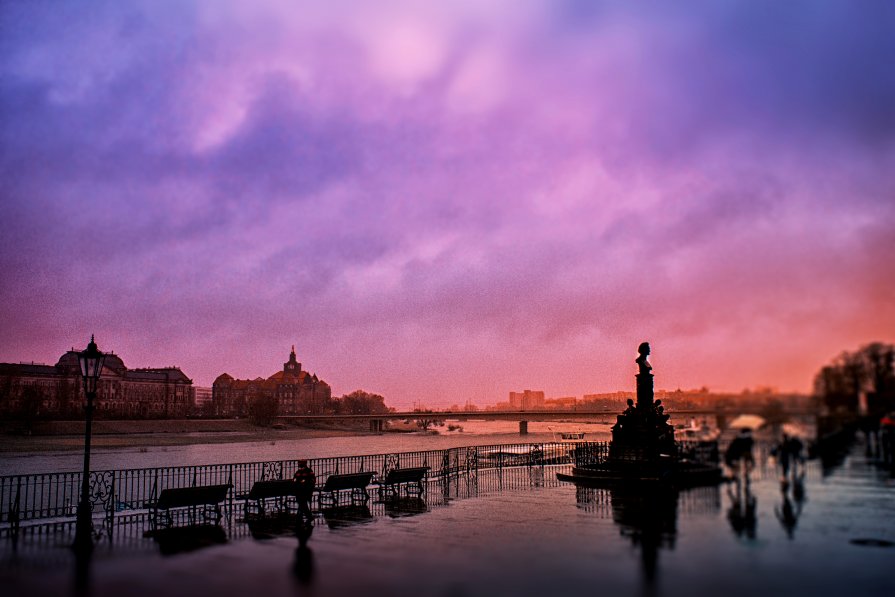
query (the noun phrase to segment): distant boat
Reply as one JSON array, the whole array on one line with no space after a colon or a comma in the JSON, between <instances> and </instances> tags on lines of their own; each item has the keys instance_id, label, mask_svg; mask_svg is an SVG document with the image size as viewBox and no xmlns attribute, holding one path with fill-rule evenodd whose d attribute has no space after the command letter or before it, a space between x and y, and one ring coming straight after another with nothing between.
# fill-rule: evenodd
<instances>
[{"instance_id":1,"label":"distant boat","mask_svg":"<svg viewBox=\"0 0 895 597\"><path fill-rule=\"evenodd\" d=\"M571 442L574 443L586 441L585 438L586 432L577 431L575 432L559 432L559 442L563 443L567 443ZM556 434L554 431L554 440L556 441Z\"/></svg>"},{"instance_id":2,"label":"distant boat","mask_svg":"<svg viewBox=\"0 0 895 597\"><path fill-rule=\"evenodd\" d=\"M586 433L580 430L574 431L556 431L550 426L547 427L552 433L554 442L561 443L576 443L586 441L585 438Z\"/></svg>"},{"instance_id":3,"label":"distant boat","mask_svg":"<svg viewBox=\"0 0 895 597\"><path fill-rule=\"evenodd\" d=\"M575 454L578 444L586 442L586 433L582 431L574 431L572 432L558 432L559 437L557 440L557 432L553 432L554 441L560 444L564 447L569 458L574 463Z\"/></svg>"}]
</instances>

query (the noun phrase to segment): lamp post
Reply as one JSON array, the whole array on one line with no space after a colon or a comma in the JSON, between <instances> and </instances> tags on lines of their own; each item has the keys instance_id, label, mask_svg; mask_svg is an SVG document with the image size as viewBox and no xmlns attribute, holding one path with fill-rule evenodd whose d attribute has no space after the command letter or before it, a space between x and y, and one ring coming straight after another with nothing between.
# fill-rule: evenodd
<instances>
[{"instance_id":1,"label":"lamp post","mask_svg":"<svg viewBox=\"0 0 895 597\"><path fill-rule=\"evenodd\" d=\"M83 380L86 399L86 417L84 460L81 494L77 515L76 530L74 548L78 550L88 550L92 548L92 508L89 495L90 454L92 417L98 382L101 372L105 355L98 350L92 335L86 350L78 353L78 359Z\"/></svg>"}]
</instances>

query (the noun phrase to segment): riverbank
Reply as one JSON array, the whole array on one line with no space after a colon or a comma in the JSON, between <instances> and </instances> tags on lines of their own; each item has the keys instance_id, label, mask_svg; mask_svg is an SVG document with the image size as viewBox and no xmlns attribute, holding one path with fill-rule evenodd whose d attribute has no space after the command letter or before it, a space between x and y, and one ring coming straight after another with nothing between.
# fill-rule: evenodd
<instances>
[{"instance_id":1,"label":"riverbank","mask_svg":"<svg viewBox=\"0 0 895 597\"><path fill-rule=\"evenodd\" d=\"M366 435L371 434L361 429L348 426L310 427L289 426L281 429L255 426L245 419L227 419L191 420L159 420L97 421L93 424L91 445L95 448L131 448L243 442L269 442ZM52 452L82 450L84 443L84 423L80 421L52 421L36 424L30 435L7 433L0 434L0 453Z\"/></svg>"}]
</instances>

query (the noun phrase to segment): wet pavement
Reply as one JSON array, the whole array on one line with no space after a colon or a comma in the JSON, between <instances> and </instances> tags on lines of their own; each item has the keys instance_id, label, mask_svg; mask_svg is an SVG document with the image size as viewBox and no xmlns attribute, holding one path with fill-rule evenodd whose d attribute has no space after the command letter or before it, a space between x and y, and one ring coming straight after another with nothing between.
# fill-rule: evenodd
<instances>
[{"instance_id":1,"label":"wet pavement","mask_svg":"<svg viewBox=\"0 0 895 597\"><path fill-rule=\"evenodd\" d=\"M790 485L784 494L774 469L756 469L748 486L731 484L678 492L588 489L555 482L555 466L482 472L468 484L464 479L447 487L430 482L425 502L409 498L397 503L344 508L318 518L306 548L300 548L291 519L273 519L248 527L241 522L159 542L138 536L121 538L114 549L97 548L81 593L100 596L145 595L172 597L180 595L345 595L361 591L374 595L556 595L594 591L617 595L895 595L895 482L867 462L858 449L827 476L816 461L809 462L802 487ZM5 596L75 593L75 563L70 551L60 547L30 548L24 543L16 557L4 546L0 577Z\"/></svg>"}]
</instances>

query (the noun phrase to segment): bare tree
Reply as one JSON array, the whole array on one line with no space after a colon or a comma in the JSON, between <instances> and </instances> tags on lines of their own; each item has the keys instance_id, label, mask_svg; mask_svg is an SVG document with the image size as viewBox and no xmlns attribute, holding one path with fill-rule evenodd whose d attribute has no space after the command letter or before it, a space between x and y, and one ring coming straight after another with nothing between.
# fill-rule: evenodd
<instances>
[{"instance_id":1,"label":"bare tree","mask_svg":"<svg viewBox=\"0 0 895 597\"><path fill-rule=\"evenodd\" d=\"M248 415L252 424L259 426L269 426L278 415L278 401L274 396L263 395L251 401L248 407Z\"/></svg>"}]
</instances>

